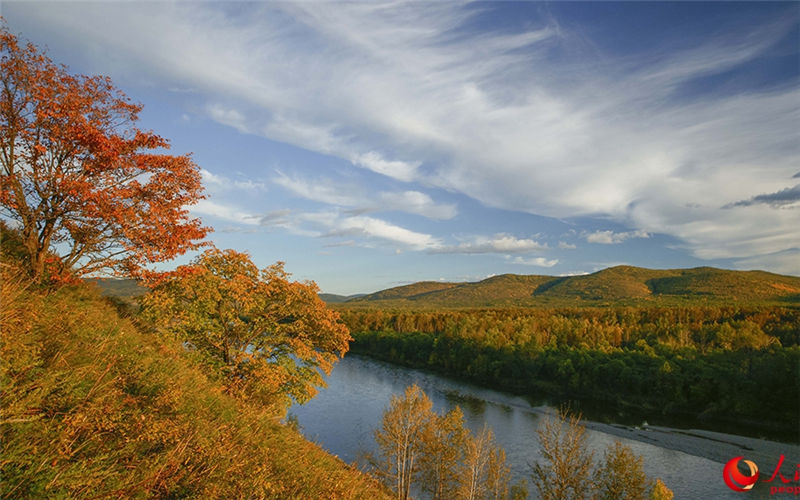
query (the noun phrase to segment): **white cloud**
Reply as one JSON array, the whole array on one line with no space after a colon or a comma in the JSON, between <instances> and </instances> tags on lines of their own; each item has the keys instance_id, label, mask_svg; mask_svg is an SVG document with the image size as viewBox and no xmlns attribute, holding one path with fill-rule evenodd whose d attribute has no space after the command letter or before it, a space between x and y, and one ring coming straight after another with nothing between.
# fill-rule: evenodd
<instances>
[{"instance_id":1,"label":"white cloud","mask_svg":"<svg viewBox=\"0 0 800 500\"><path fill-rule=\"evenodd\" d=\"M527 258L519 257L519 256L510 261L512 262L510 263L531 266L545 267L547 268L555 266L559 262L558 259L547 259L543 257Z\"/></svg>"},{"instance_id":2,"label":"white cloud","mask_svg":"<svg viewBox=\"0 0 800 500\"><path fill-rule=\"evenodd\" d=\"M343 240L325 244L326 247L341 246L372 246L372 242L381 242L399 245L404 249L421 251L440 247L442 243L439 239L431 235L414 231L408 229L378 218L360 215L348 215L338 210L328 210L313 212L294 212L287 210L278 210L255 219L264 226L281 228L296 234L321 238L347 238Z\"/></svg>"},{"instance_id":3,"label":"white cloud","mask_svg":"<svg viewBox=\"0 0 800 500\"><path fill-rule=\"evenodd\" d=\"M455 204L441 204L434 202L430 196L422 192L409 190L400 192L383 192L379 193L378 198L382 210L396 210L421 215L430 218L443 220L453 218L458 212Z\"/></svg>"},{"instance_id":4,"label":"white cloud","mask_svg":"<svg viewBox=\"0 0 800 500\"><path fill-rule=\"evenodd\" d=\"M770 270L773 272L800 276L800 248L794 248L783 252L739 260L735 262L735 267L744 270Z\"/></svg>"},{"instance_id":5,"label":"white cloud","mask_svg":"<svg viewBox=\"0 0 800 500\"><path fill-rule=\"evenodd\" d=\"M610 230L603 231L597 231L584 235L588 243L609 244L619 244L626 240L633 238L649 238L650 235L645 231L640 230L627 232L614 232Z\"/></svg>"},{"instance_id":6,"label":"white cloud","mask_svg":"<svg viewBox=\"0 0 800 500\"><path fill-rule=\"evenodd\" d=\"M471 241L464 242L456 245L443 246L432 250L436 253L487 254L488 253L527 253L547 249L547 245L538 242L532 239L519 239L513 236L504 234L498 234L491 238L482 236L475 238Z\"/></svg>"},{"instance_id":7,"label":"white cloud","mask_svg":"<svg viewBox=\"0 0 800 500\"><path fill-rule=\"evenodd\" d=\"M204 186L210 191L240 190L245 191L261 191L266 190L266 186L263 182L259 182L248 179L242 180L233 180L225 176L219 174L215 174L203 168L200 171Z\"/></svg>"},{"instance_id":8,"label":"white cloud","mask_svg":"<svg viewBox=\"0 0 800 500\"><path fill-rule=\"evenodd\" d=\"M455 204L444 204L436 203L428 194L412 190L393 192L381 192L374 194L367 193L358 186L338 184L328 179L309 180L294 176L290 177L279 171L273 182L283 187L294 194L306 199L335 206L351 208L360 212L373 212L400 211L420 215L433 219L451 219L458 213Z\"/></svg>"},{"instance_id":9,"label":"white cloud","mask_svg":"<svg viewBox=\"0 0 800 500\"><path fill-rule=\"evenodd\" d=\"M352 234L356 234L361 233L367 236L374 237L402 244L416 250L423 250L440 246L439 240L430 235L412 231L376 218L363 216L356 216L342 219L338 225L339 229Z\"/></svg>"},{"instance_id":10,"label":"white cloud","mask_svg":"<svg viewBox=\"0 0 800 500\"><path fill-rule=\"evenodd\" d=\"M799 161L797 118L800 107L800 90L795 86L681 99L678 90L695 79L725 71L755 57L786 34L794 17L727 32L722 26L700 43L687 39L683 50L618 58L601 50L556 20L530 24L528 30L470 33L465 26L489 6L446 2L414 3L271 3L233 4L157 3L144 8L132 3L48 4L47 8L10 2L3 13L13 24L18 18L67 42L106 49L93 52L111 72L166 82L168 87L193 88L212 119L247 133L258 134L337 157L400 181L413 181L466 194L486 205L557 217L602 214L631 227L631 233L659 233L677 237L693 255L703 258L729 257L744 260L789 250L800 238L795 212L758 204L723 211L721 207L786 189ZM594 238L615 243L615 233ZM554 46L562 56L551 57Z\"/></svg>"},{"instance_id":11,"label":"white cloud","mask_svg":"<svg viewBox=\"0 0 800 500\"><path fill-rule=\"evenodd\" d=\"M561 241L559 241L558 246L558 248L563 249L576 249L577 247L576 245Z\"/></svg>"},{"instance_id":12,"label":"white cloud","mask_svg":"<svg viewBox=\"0 0 800 500\"><path fill-rule=\"evenodd\" d=\"M352 155L350 159L353 164L366 168L375 172L403 181L412 181L415 177L415 171L420 166L420 162L411 163L397 160L393 161L387 160L373 150L363 154Z\"/></svg>"},{"instance_id":13,"label":"white cloud","mask_svg":"<svg viewBox=\"0 0 800 500\"><path fill-rule=\"evenodd\" d=\"M224 220L241 224L252 225L258 225L260 222L260 216L252 214L229 205L212 201L207 199L199 200L195 205L190 207L190 212L195 215L202 216L212 216Z\"/></svg>"},{"instance_id":14,"label":"white cloud","mask_svg":"<svg viewBox=\"0 0 800 500\"><path fill-rule=\"evenodd\" d=\"M273 178L273 182L283 187L296 195L306 199L322 203L347 207L352 207L360 204L360 199L350 194L355 190L352 187L334 186L331 182L323 181L314 182L296 177L290 177L278 171L277 177Z\"/></svg>"},{"instance_id":15,"label":"white cloud","mask_svg":"<svg viewBox=\"0 0 800 500\"><path fill-rule=\"evenodd\" d=\"M266 226L285 226L289 224L291 220L292 211L289 209L281 209L279 210L274 210L260 216L259 220L259 224Z\"/></svg>"},{"instance_id":16,"label":"white cloud","mask_svg":"<svg viewBox=\"0 0 800 500\"><path fill-rule=\"evenodd\" d=\"M222 124L230 126L244 133L251 133L245 116L235 109L227 108L220 104L219 103L207 105L207 113L212 119Z\"/></svg>"}]
</instances>

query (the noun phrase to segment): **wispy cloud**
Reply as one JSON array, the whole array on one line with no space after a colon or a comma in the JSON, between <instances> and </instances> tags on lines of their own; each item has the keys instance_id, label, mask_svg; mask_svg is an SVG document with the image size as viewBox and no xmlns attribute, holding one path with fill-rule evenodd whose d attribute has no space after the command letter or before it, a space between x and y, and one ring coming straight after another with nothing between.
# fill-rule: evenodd
<instances>
[{"instance_id":1,"label":"wispy cloud","mask_svg":"<svg viewBox=\"0 0 800 500\"><path fill-rule=\"evenodd\" d=\"M430 196L422 192L409 190L400 192L382 192L378 194L377 199L380 203L381 208L375 207L375 211L382 210L390 210L403 211L424 216L429 218L442 220L446 219L450 219L457 215L458 211L454 204L443 204L434 202Z\"/></svg>"},{"instance_id":2,"label":"wispy cloud","mask_svg":"<svg viewBox=\"0 0 800 500\"><path fill-rule=\"evenodd\" d=\"M549 268L555 266L560 261L557 259L547 259L543 257L527 258L520 257L519 256L511 260L510 263L529 266L533 266Z\"/></svg>"},{"instance_id":3,"label":"wispy cloud","mask_svg":"<svg viewBox=\"0 0 800 500\"><path fill-rule=\"evenodd\" d=\"M757 195L747 200L743 200L723 206L722 208L745 207L757 204L763 204L778 208L794 205L800 201L800 183L790 188L786 188L777 192Z\"/></svg>"},{"instance_id":4,"label":"wispy cloud","mask_svg":"<svg viewBox=\"0 0 800 500\"><path fill-rule=\"evenodd\" d=\"M683 86L753 60L787 33L797 16L728 32L722 27L699 42L659 55L616 57L582 41L581 35L547 17L518 31L475 31L473 20L492 4L441 3L268 3L240 4L157 3L144 10L133 4L49 4L47 9L32 7L26 13L34 22L71 40L77 32L91 44L108 48L98 55L120 71L194 89L213 119L247 133L257 134L337 157L400 182L417 182L462 193L488 206L558 217L602 214L631 228L630 234L658 233L674 236L695 256L745 258L792 249L800 237L795 211L772 209L752 193L780 193L800 162L797 116L800 111L800 92L795 85L743 92L717 92L694 100L680 95ZM733 200L753 201L734 210L720 209ZM599 243L615 243L615 234L602 234L593 237ZM430 211L446 219L446 208Z\"/></svg>"},{"instance_id":5,"label":"wispy cloud","mask_svg":"<svg viewBox=\"0 0 800 500\"><path fill-rule=\"evenodd\" d=\"M436 203L428 194L413 190L371 193L356 185L345 185L326 179L309 180L296 176L289 176L279 171L273 182L281 186L292 193L308 200L340 207L350 208L357 212L375 212L398 211L419 215L433 219L452 219L458 212L456 206L452 204Z\"/></svg>"},{"instance_id":6,"label":"wispy cloud","mask_svg":"<svg viewBox=\"0 0 800 500\"><path fill-rule=\"evenodd\" d=\"M300 212L288 210L277 210L254 219L264 227L279 227L293 233L318 238L333 239L334 241L325 244L326 247L345 246L372 246L377 242L387 244L396 249L421 251L440 247L442 243L440 239L429 234L414 231L375 217L360 215L350 215L339 210L329 210L313 212Z\"/></svg>"},{"instance_id":7,"label":"wispy cloud","mask_svg":"<svg viewBox=\"0 0 800 500\"><path fill-rule=\"evenodd\" d=\"M590 243L607 244L618 244L632 238L649 238L650 235L646 232L641 230L626 232L614 232L610 230L606 230L604 231L596 231L585 235L586 241Z\"/></svg>"},{"instance_id":8,"label":"wispy cloud","mask_svg":"<svg viewBox=\"0 0 800 500\"><path fill-rule=\"evenodd\" d=\"M376 218L364 216L344 217L338 224L340 234L361 234L366 236L378 238L401 244L416 250L422 250L439 246L440 243L438 239L430 235L412 231Z\"/></svg>"},{"instance_id":9,"label":"wispy cloud","mask_svg":"<svg viewBox=\"0 0 800 500\"><path fill-rule=\"evenodd\" d=\"M261 218L260 216L244 211L230 205L205 199L190 207L190 212L196 215L207 217L212 217L231 222L248 225L259 225Z\"/></svg>"},{"instance_id":10,"label":"wispy cloud","mask_svg":"<svg viewBox=\"0 0 800 500\"><path fill-rule=\"evenodd\" d=\"M201 174L203 183L209 191L225 191L229 190L246 191L262 191L266 190L266 184L262 182L249 179L232 179L220 174L215 174L203 168Z\"/></svg>"},{"instance_id":11,"label":"wispy cloud","mask_svg":"<svg viewBox=\"0 0 800 500\"><path fill-rule=\"evenodd\" d=\"M735 267L744 270L769 270L776 273L797 274L798 262L800 262L800 248L796 247L781 252L739 260L735 262Z\"/></svg>"},{"instance_id":12,"label":"wispy cloud","mask_svg":"<svg viewBox=\"0 0 800 500\"><path fill-rule=\"evenodd\" d=\"M528 253L548 249L547 245L540 243L535 240L527 238L520 239L510 235L502 234L498 234L493 237L488 237L482 236L476 237L469 241L463 242L456 245L448 245L433 249L434 253L475 254L500 253Z\"/></svg>"},{"instance_id":13,"label":"wispy cloud","mask_svg":"<svg viewBox=\"0 0 800 500\"><path fill-rule=\"evenodd\" d=\"M353 164L402 181L413 181L416 177L416 169L420 166L421 162L410 162L395 160L388 160L376 152L371 151L361 154L354 154L349 157Z\"/></svg>"},{"instance_id":14,"label":"wispy cloud","mask_svg":"<svg viewBox=\"0 0 800 500\"><path fill-rule=\"evenodd\" d=\"M273 178L273 182L281 186L296 195L306 199L322 203L346 207L352 207L361 203L361 198L351 194L356 188L353 186L334 186L330 181L311 181L297 177L291 177L286 175L279 171L277 176Z\"/></svg>"},{"instance_id":15,"label":"wispy cloud","mask_svg":"<svg viewBox=\"0 0 800 500\"><path fill-rule=\"evenodd\" d=\"M290 224L292 212L290 209L281 209L279 210L271 211L259 217L259 224L265 226L280 226Z\"/></svg>"}]
</instances>

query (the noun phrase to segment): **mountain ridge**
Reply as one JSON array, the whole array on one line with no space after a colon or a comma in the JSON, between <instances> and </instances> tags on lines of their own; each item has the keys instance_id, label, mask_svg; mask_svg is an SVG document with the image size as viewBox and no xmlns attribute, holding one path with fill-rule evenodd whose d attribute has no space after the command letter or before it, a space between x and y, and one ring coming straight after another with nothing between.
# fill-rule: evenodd
<instances>
[{"instance_id":1,"label":"mountain ridge","mask_svg":"<svg viewBox=\"0 0 800 500\"><path fill-rule=\"evenodd\" d=\"M585 275L562 276L502 274L474 282L436 282L426 281L390 288L344 301L344 305L418 305L472 307L556 305L596 305L613 304L703 302L768 303L773 302L800 304L800 277L782 275L763 271L738 271L707 267L680 269L651 269L632 266L616 266Z\"/></svg>"}]
</instances>

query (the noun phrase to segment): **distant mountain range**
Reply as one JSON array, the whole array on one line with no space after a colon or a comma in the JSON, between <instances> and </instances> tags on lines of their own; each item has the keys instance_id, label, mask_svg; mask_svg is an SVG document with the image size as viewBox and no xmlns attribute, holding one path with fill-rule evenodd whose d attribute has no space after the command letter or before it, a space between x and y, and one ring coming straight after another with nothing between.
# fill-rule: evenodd
<instances>
[{"instance_id":1,"label":"distant mountain range","mask_svg":"<svg viewBox=\"0 0 800 500\"><path fill-rule=\"evenodd\" d=\"M617 266L586 275L563 277L507 274L494 276L478 282L463 282L459 283L424 281L371 293L346 296L324 293L319 294L325 302L350 307L462 307L543 306L620 305L725 303L748 304L775 303L800 306L800 277L780 275L761 271L736 271L705 267L689 269L657 270L628 266ZM99 285L104 294L131 300L147 291L134 280L126 279L89 279Z\"/></svg>"},{"instance_id":2,"label":"distant mountain range","mask_svg":"<svg viewBox=\"0 0 800 500\"><path fill-rule=\"evenodd\" d=\"M114 297L131 301L147 292L147 288L141 286L137 280L125 278L86 278L85 281L95 283L100 289L103 295Z\"/></svg>"},{"instance_id":3,"label":"distant mountain range","mask_svg":"<svg viewBox=\"0 0 800 500\"><path fill-rule=\"evenodd\" d=\"M356 299L365 296L365 294L358 294L346 296L342 295L326 293L320 293L319 296L324 302L329 303L340 303L345 302L349 300Z\"/></svg>"},{"instance_id":4,"label":"distant mountain range","mask_svg":"<svg viewBox=\"0 0 800 500\"><path fill-rule=\"evenodd\" d=\"M420 282L388 289L344 301L349 305L380 306L492 307L499 306L532 306L623 305L698 303L769 303L800 304L800 277L786 276L760 271L735 271L706 267L689 269L657 270L627 266L617 266L586 275L563 277L507 274L495 276L478 282L459 283L439 282Z\"/></svg>"}]
</instances>

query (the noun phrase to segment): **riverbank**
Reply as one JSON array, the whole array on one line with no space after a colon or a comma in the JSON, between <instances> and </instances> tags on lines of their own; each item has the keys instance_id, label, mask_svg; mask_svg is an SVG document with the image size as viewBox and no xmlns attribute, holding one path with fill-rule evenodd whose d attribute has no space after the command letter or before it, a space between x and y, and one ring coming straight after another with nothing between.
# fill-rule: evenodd
<instances>
[{"instance_id":1,"label":"riverbank","mask_svg":"<svg viewBox=\"0 0 800 500\"><path fill-rule=\"evenodd\" d=\"M588 429L677 451L723 464L735 457L742 456L757 463L762 474L771 476L781 456L786 456L780 471L785 477L793 479L795 468L800 460L800 446L744 436L697 429L678 429L653 425L631 426L584 421ZM540 408L536 410L545 413L552 413L551 408Z\"/></svg>"},{"instance_id":2,"label":"riverbank","mask_svg":"<svg viewBox=\"0 0 800 500\"><path fill-rule=\"evenodd\" d=\"M603 422L639 423L645 420L670 427L697 428L790 443L800 443L798 423L796 366L800 363L800 347L784 348L778 345L762 349L716 350L705 352L692 348L675 348L659 344L652 346L640 339L634 346L610 349L595 349L584 346L496 347L463 335L422 333L398 333L393 331L363 332L354 331L351 352L407 367L426 370L491 388L531 398L536 406L541 400L556 406L567 404L592 419Z\"/></svg>"}]
</instances>

